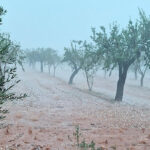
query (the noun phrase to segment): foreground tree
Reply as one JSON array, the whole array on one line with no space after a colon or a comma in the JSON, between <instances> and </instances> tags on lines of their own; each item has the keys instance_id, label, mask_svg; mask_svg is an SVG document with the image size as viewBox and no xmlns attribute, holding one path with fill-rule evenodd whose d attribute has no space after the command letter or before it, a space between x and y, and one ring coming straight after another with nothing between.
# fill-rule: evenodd
<instances>
[{"instance_id":1,"label":"foreground tree","mask_svg":"<svg viewBox=\"0 0 150 150\"><path fill-rule=\"evenodd\" d=\"M96 44L96 45L98 48L99 53L104 55L105 57L105 67L111 70L112 70L116 67L118 67L119 73L119 79L117 85L117 89L115 99L117 101L122 101L124 88L125 83L129 67L133 64L136 59L140 57L139 35L138 29L138 25L137 23L133 24L134 23L130 20L128 24L127 28L120 31L118 25L114 24L111 29L109 37L108 34L106 32L104 27L101 27L101 31L97 33L96 32L94 28L93 30L93 34L92 38Z\"/></svg>"},{"instance_id":2,"label":"foreground tree","mask_svg":"<svg viewBox=\"0 0 150 150\"><path fill-rule=\"evenodd\" d=\"M2 109L2 104L9 100L14 100L21 99L27 96L26 95L26 94L15 95L17 94L12 91L12 89L13 87L21 81L16 79L17 75L16 73L17 67L18 62L23 68L22 63L23 58L24 60L24 54L23 56L19 46L15 44L10 40L10 36L8 34L0 33L0 115L0 119L2 119L6 116L2 116L9 111L7 110ZM7 12L2 8L0 6L0 24L2 23L2 19L1 16L5 14Z\"/></svg>"},{"instance_id":3,"label":"foreground tree","mask_svg":"<svg viewBox=\"0 0 150 150\"><path fill-rule=\"evenodd\" d=\"M71 84L73 83L73 80L74 78L81 69L83 65L83 61L82 48L82 44L81 46L82 42L80 41L73 41L71 42L71 46L70 48L66 48L64 49L65 51L63 62L67 62L72 69L73 71L71 75L68 83Z\"/></svg>"},{"instance_id":4,"label":"foreground tree","mask_svg":"<svg viewBox=\"0 0 150 150\"><path fill-rule=\"evenodd\" d=\"M16 79L17 75L16 73L17 67L18 62L23 68L22 63L22 59L23 61L24 57L22 54L18 45L13 44L11 40L9 39L9 35L4 34L0 34L0 105L1 105L7 101L10 100L12 101L13 100L21 99L27 96L24 94L16 95L12 90L13 87L21 81ZM7 110L3 110L1 106L0 108L0 113L2 113L3 114L8 112ZM0 116L0 119L4 118L4 116Z\"/></svg>"}]
</instances>

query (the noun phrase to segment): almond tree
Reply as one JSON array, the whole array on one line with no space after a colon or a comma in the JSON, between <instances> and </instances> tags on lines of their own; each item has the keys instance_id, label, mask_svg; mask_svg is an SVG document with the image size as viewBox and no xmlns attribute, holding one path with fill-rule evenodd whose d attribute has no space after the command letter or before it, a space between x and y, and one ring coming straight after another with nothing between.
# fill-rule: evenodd
<instances>
[{"instance_id":1,"label":"almond tree","mask_svg":"<svg viewBox=\"0 0 150 150\"><path fill-rule=\"evenodd\" d=\"M117 89L115 99L117 101L122 101L124 88L125 83L129 67L133 64L136 59L140 57L140 52L141 48L140 47L138 27L137 21L134 25L131 19L128 24L127 28L120 31L118 25L114 24L112 27L110 31L110 34L107 33L104 27L101 27L101 31L97 33L95 29L93 29L93 34L92 38L94 42L95 42L98 49L98 53L105 56L105 67L111 70L112 70L117 67L119 72L118 77L119 75L119 78L117 84Z\"/></svg>"},{"instance_id":2,"label":"almond tree","mask_svg":"<svg viewBox=\"0 0 150 150\"><path fill-rule=\"evenodd\" d=\"M63 62L67 62L70 67L71 67L73 71L71 75L68 83L71 84L73 83L73 80L74 78L81 69L83 65L83 60L82 51L81 47L82 47L81 43L83 42L80 41L72 41L71 43L71 47L69 48L64 48L65 51L64 56Z\"/></svg>"},{"instance_id":3,"label":"almond tree","mask_svg":"<svg viewBox=\"0 0 150 150\"><path fill-rule=\"evenodd\" d=\"M94 81L94 77L100 65L98 64L100 63L99 58L98 58L96 53L95 48L92 44L93 43L87 43L86 40L83 44L83 61L84 59L82 69L85 73L87 84L90 92L91 90L92 92L92 89Z\"/></svg>"},{"instance_id":4,"label":"almond tree","mask_svg":"<svg viewBox=\"0 0 150 150\"><path fill-rule=\"evenodd\" d=\"M142 54L141 62L144 64L142 64L143 66L143 71L141 67L139 67L139 71L141 75L141 86L143 86L143 80L146 72L149 66L150 69L150 17L147 17L144 11L143 10L139 10L140 17L139 21L140 25L139 26L139 30L141 37L141 43L144 54Z\"/></svg>"}]
</instances>

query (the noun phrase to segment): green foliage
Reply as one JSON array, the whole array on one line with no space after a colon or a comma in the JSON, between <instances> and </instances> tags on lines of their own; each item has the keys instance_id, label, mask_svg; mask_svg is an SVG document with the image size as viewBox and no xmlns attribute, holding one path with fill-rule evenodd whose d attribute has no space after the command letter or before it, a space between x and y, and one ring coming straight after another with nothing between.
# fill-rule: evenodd
<instances>
[{"instance_id":1,"label":"green foliage","mask_svg":"<svg viewBox=\"0 0 150 150\"><path fill-rule=\"evenodd\" d=\"M80 131L79 126L76 126L76 131L72 134L74 135L76 139L77 144L78 148L80 144L80 138L81 134Z\"/></svg>"},{"instance_id":2,"label":"green foliage","mask_svg":"<svg viewBox=\"0 0 150 150\"><path fill-rule=\"evenodd\" d=\"M22 69L23 69L22 61L23 61L25 57L24 56L20 49L20 46L15 44L10 40L10 36L8 34L0 33L0 114L5 114L9 111L7 110L3 110L1 106L3 104L7 101L10 100L12 101L13 100L21 99L27 96L24 94L16 95L12 90L13 87L21 81L19 80L17 80L17 74L16 72L17 68L17 64L21 65ZM1 16L5 14L6 12L1 6L0 9L0 25L2 22ZM0 119L2 119L6 116L1 115L3 116L0 116Z\"/></svg>"},{"instance_id":3,"label":"green foliage","mask_svg":"<svg viewBox=\"0 0 150 150\"><path fill-rule=\"evenodd\" d=\"M110 29L110 34L106 33L106 31L104 27L101 27L101 28L100 32L96 32L96 30L94 29L92 29L93 33L93 36L91 36L96 45L97 49L98 49L97 54L101 55L105 58L104 65L107 69L114 69L116 66L121 65L127 64L128 66L134 62L135 60L139 55L141 48L140 50L139 44L139 40L138 27L137 23L133 24L134 23L130 20L126 29L122 29L120 32L119 26L117 24L113 24Z\"/></svg>"},{"instance_id":4,"label":"green foliage","mask_svg":"<svg viewBox=\"0 0 150 150\"><path fill-rule=\"evenodd\" d=\"M145 54L144 53L144 58L146 61L145 60L145 65L149 65L150 68L150 17L147 17L144 11L143 10L139 10L140 19L139 20L139 30L141 38L140 39L142 49Z\"/></svg>"},{"instance_id":5,"label":"green foliage","mask_svg":"<svg viewBox=\"0 0 150 150\"><path fill-rule=\"evenodd\" d=\"M97 47L97 55L98 55L103 58L104 62L104 68L105 68L110 71L110 75L113 70L117 67L119 71L119 77L117 85L117 89L115 99L117 101L122 101L123 96L123 92L126 79L129 67L140 57L141 53L143 50L141 44L141 36L139 30L139 23L137 20L134 24L130 19L126 28L120 30L119 26L116 23L111 25L109 35L107 31L106 33L105 27L101 27L99 32L98 32L94 29L92 29L93 34L91 37L94 42L95 42L95 46Z\"/></svg>"},{"instance_id":6,"label":"green foliage","mask_svg":"<svg viewBox=\"0 0 150 150\"><path fill-rule=\"evenodd\" d=\"M83 42L81 41L72 41L71 44L70 48L64 48L65 51L63 60L61 61L64 62L68 63L68 64L71 68L73 71L71 75L69 80L69 84L72 84L73 82L74 77L75 77L80 70L81 70L84 63L84 55Z\"/></svg>"},{"instance_id":7,"label":"green foliage","mask_svg":"<svg viewBox=\"0 0 150 150\"><path fill-rule=\"evenodd\" d=\"M81 135L79 126L76 126L75 132L72 134L75 136L76 142L76 146L81 150L103 150L103 148L102 147L96 148L96 145L94 141L91 141L89 144L84 141L86 140L83 140L80 144L80 139Z\"/></svg>"},{"instance_id":8,"label":"green foliage","mask_svg":"<svg viewBox=\"0 0 150 150\"><path fill-rule=\"evenodd\" d=\"M67 62L72 69L73 70L81 69L81 68L83 64L83 59L84 61L82 46L82 41L72 41L71 44L70 48L64 48L65 51L64 56L63 62Z\"/></svg>"},{"instance_id":9,"label":"green foliage","mask_svg":"<svg viewBox=\"0 0 150 150\"><path fill-rule=\"evenodd\" d=\"M4 34L0 34L0 106L8 100L15 100L24 98L26 95L27 94L22 94L18 96L13 92L11 90L14 86L20 82L20 80L17 80L17 76L16 71L18 62L23 68L22 64L22 60L24 57L22 54L18 45L12 44L14 43L10 40L9 35ZM1 106L0 109L0 113L4 113L8 112L6 110L2 110Z\"/></svg>"},{"instance_id":10,"label":"green foliage","mask_svg":"<svg viewBox=\"0 0 150 150\"><path fill-rule=\"evenodd\" d=\"M85 73L86 78L89 90L91 91L92 90L94 77L101 63L101 61L100 57L97 57L96 49L95 48L92 44L93 43L87 43L86 40L83 44L83 55L84 57L82 69Z\"/></svg>"},{"instance_id":11,"label":"green foliage","mask_svg":"<svg viewBox=\"0 0 150 150\"><path fill-rule=\"evenodd\" d=\"M88 43L85 41L72 41L71 43L71 47L69 48L65 48L65 52L63 62L67 62L70 67L72 68L73 72L70 78L70 80L77 74L79 70L83 70L85 73L89 90L92 90L93 83L93 79L95 74L98 69L99 63L100 58L98 57L97 56L95 47L91 44L93 43Z\"/></svg>"},{"instance_id":12,"label":"green foliage","mask_svg":"<svg viewBox=\"0 0 150 150\"><path fill-rule=\"evenodd\" d=\"M139 19L134 22L130 20L125 28L121 29L117 23L113 23L110 27L110 31L106 31L105 27L101 26L99 31L92 27L92 34L91 38L94 44L89 43L80 41L71 41L71 48L65 48L65 52L63 61L68 63L71 68L72 68L73 72L70 78L69 83L73 84L72 83L74 77L78 72L81 68L85 73L89 90L92 90L93 83L93 79L96 72L100 65L103 64L103 69L106 71L110 71L110 76L114 69L118 68L118 76L119 78L117 84L117 89L115 99L117 101L122 101L124 88L125 83L129 67L135 62L140 59L142 54L142 58L144 53L145 66L150 66L150 17L147 17L143 10L139 10ZM135 75L137 71L137 67L135 65L135 73ZM144 70L144 73L147 68Z\"/></svg>"},{"instance_id":13,"label":"green foliage","mask_svg":"<svg viewBox=\"0 0 150 150\"><path fill-rule=\"evenodd\" d=\"M75 129L75 133L74 131L73 136L75 136L76 143L77 149L82 150L103 150L107 148L101 147L103 146L97 147L96 146L96 145L94 141L92 141L89 143L88 143L84 140L81 141L83 142L80 142L81 138L82 133L81 135L79 126L76 126ZM111 148L109 149L117 150L117 147L115 146L110 146L108 149ZM127 150L129 149L128 147Z\"/></svg>"}]
</instances>

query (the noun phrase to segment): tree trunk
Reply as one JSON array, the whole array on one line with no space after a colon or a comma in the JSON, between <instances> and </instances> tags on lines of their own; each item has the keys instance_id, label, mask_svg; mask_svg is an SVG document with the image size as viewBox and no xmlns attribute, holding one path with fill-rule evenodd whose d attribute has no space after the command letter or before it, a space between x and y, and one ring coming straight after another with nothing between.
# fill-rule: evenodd
<instances>
[{"instance_id":1,"label":"tree trunk","mask_svg":"<svg viewBox=\"0 0 150 150\"><path fill-rule=\"evenodd\" d=\"M136 68L134 72L135 76L135 80L139 79L138 78L137 72L138 70Z\"/></svg>"},{"instance_id":2,"label":"tree trunk","mask_svg":"<svg viewBox=\"0 0 150 150\"><path fill-rule=\"evenodd\" d=\"M48 70L50 76L50 67L51 69L50 65L48 65Z\"/></svg>"},{"instance_id":3,"label":"tree trunk","mask_svg":"<svg viewBox=\"0 0 150 150\"><path fill-rule=\"evenodd\" d=\"M104 77L106 80L107 71L105 68L104 73Z\"/></svg>"},{"instance_id":4,"label":"tree trunk","mask_svg":"<svg viewBox=\"0 0 150 150\"><path fill-rule=\"evenodd\" d=\"M119 79L117 83L117 89L115 99L115 101L122 101L123 97L124 87L126 79L128 68L128 66L123 65L125 66L120 66L119 69Z\"/></svg>"},{"instance_id":5,"label":"tree trunk","mask_svg":"<svg viewBox=\"0 0 150 150\"><path fill-rule=\"evenodd\" d=\"M41 63L41 72L43 72L43 61L39 62Z\"/></svg>"},{"instance_id":6,"label":"tree trunk","mask_svg":"<svg viewBox=\"0 0 150 150\"><path fill-rule=\"evenodd\" d=\"M71 75L68 83L71 84L73 83L73 80L77 73L79 72L80 68L79 69L75 69L73 73Z\"/></svg>"},{"instance_id":7,"label":"tree trunk","mask_svg":"<svg viewBox=\"0 0 150 150\"><path fill-rule=\"evenodd\" d=\"M90 78L87 71L85 71L86 78L89 91L92 91L93 83L93 77L92 75L91 80L90 82Z\"/></svg>"},{"instance_id":8,"label":"tree trunk","mask_svg":"<svg viewBox=\"0 0 150 150\"><path fill-rule=\"evenodd\" d=\"M53 74L55 78L56 68L54 65L54 74Z\"/></svg>"},{"instance_id":9,"label":"tree trunk","mask_svg":"<svg viewBox=\"0 0 150 150\"><path fill-rule=\"evenodd\" d=\"M143 87L144 79L146 72L148 68L148 65L147 65L144 70L143 72L141 68L139 68L139 73L141 74L140 85L142 87Z\"/></svg>"},{"instance_id":10,"label":"tree trunk","mask_svg":"<svg viewBox=\"0 0 150 150\"><path fill-rule=\"evenodd\" d=\"M144 74L142 74L141 77L140 82L140 86L143 87Z\"/></svg>"}]
</instances>

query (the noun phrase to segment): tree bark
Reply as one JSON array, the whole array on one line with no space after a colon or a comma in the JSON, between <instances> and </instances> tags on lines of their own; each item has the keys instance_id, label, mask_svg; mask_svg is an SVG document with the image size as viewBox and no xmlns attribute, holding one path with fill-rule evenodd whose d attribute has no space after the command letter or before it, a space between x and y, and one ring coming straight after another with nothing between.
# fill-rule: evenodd
<instances>
[{"instance_id":1,"label":"tree bark","mask_svg":"<svg viewBox=\"0 0 150 150\"><path fill-rule=\"evenodd\" d=\"M80 69L79 67L77 70L76 68L72 74L71 74L68 84L72 84L73 82L74 77L76 76Z\"/></svg>"},{"instance_id":2,"label":"tree bark","mask_svg":"<svg viewBox=\"0 0 150 150\"><path fill-rule=\"evenodd\" d=\"M122 101L123 97L124 87L126 79L128 68L128 66L126 65L119 65L119 79L117 83L117 89L115 99L115 101Z\"/></svg>"}]
</instances>

